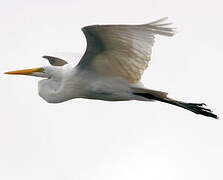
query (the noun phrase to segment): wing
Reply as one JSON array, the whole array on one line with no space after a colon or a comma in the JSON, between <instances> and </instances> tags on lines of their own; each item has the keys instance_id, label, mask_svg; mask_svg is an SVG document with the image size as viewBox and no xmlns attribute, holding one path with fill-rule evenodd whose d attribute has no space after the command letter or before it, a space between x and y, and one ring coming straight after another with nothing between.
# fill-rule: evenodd
<instances>
[{"instance_id":1,"label":"wing","mask_svg":"<svg viewBox=\"0 0 223 180\"><path fill-rule=\"evenodd\" d=\"M62 66L68 63L64 60L56 57L50 56L41 56L46 59L47 59L52 66Z\"/></svg>"},{"instance_id":2,"label":"wing","mask_svg":"<svg viewBox=\"0 0 223 180\"><path fill-rule=\"evenodd\" d=\"M137 83L140 79L143 72L147 67L150 60L153 45L154 41L154 35L157 34L168 36L174 36L174 29L167 27L171 23L163 23L168 18L164 18L157 21L152 22L148 24L138 25L101 25L87 26L81 29L84 33L87 40L87 48L85 53L78 65L79 68L84 68L93 70L105 76L113 76L121 77L125 79L131 83Z\"/></svg>"}]
</instances>

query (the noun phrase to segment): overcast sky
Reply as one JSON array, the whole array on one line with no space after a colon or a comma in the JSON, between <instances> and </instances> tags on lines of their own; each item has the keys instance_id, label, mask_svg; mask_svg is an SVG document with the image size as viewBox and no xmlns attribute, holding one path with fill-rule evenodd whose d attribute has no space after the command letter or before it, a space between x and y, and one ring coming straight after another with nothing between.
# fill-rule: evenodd
<instances>
[{"instance_id":1,"label":"overcast sky","mask_svg":"<svg viewBox=\"0 0 223 180\"><path fill-rule=\"evenodd\" d=\"M1 85L0 96L1 101L0 120L0 179L7 180L121 180L223 180L223 156L223 121L200 116L174 106L156 102L108 102L92 100L77 99L58 104L48 104L38 96L37 87L38 78L21 76L17 77L0 74ZM152 60L142 79L145 85L149 88L169 92L170 97L190 102L204 102L218 114L221 120L223 116L222 103L223 95L222 78L223 56L222 49L223 35L222 11L223 3L219 0L206 1L200 0L171 0L113 0L109 1L101 0L37 0L9 0L0 2L0 57L1 61L0 72L26 68L38 67L48 65L47 61L41 58L42 55L62 54L85 51L86 43L80 28L86 25L97 24L135 24L146 23L167 16L174 27L178 27L178 33L173 37L157 37L153 49Z\"/></svg>"}]
</instances>

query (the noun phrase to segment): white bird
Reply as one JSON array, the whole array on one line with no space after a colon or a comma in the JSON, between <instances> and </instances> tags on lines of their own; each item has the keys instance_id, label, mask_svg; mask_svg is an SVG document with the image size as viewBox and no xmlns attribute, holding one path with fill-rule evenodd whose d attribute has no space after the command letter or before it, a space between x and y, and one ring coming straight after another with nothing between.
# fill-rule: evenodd
<instances>
[{"instance_id":1,"label":"white bird","mask_svg":"<svg viewBox=\"0 0 223 180\"><path fill-rule=\"evenodd\" d=\"M79 98L96 99L110 101L125 101L129 100L150 101L160 101L181 107L198 114L215 118L219 118L212 111L204 107L205 104L201 103L188 103L175 100L168 97L166 92L157 91L145 88L140 81L142 73L147 67L151 57L152 47L154 43L154 35L173 36L175 32L174 29L169 27L170 23L163 22L168 18L162 18L162 19L146 24L138 25L99 25L87 26L82 29L87 40L87 48L85 53L76 67L69 65L66 61L56 57L48 56L44 56L42 57L48 59L51 66L22 70L6 72L5 74L27 75L46 78L38 82L38 87L39 95L45 100L50 103L57 103L69 100L75 98Z\"/></svg>"}]
</instances>

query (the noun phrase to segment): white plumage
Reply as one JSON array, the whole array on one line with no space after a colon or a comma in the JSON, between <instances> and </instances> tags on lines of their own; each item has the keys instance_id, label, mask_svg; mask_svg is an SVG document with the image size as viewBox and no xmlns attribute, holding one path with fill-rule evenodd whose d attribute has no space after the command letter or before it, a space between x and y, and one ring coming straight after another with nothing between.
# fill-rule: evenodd
<instances>
[{"instance_id":1,"label":"white plumage","mask_svg":"<svg viewBox=\"0 0 223 180\"><path fill-rule=\"evenodd\" d=\"M154 35L174 36L174 29L169 27L170 23L165 23L167 18L162 18L162 19L147 24L139 25L95 25L82 28L83 31L87 40L87 48L85 53L76 67L74 68L62 59L50 56L42 56L48 60L52 66L16 71L7 72L6 74L19 74L36 76L46 78L46 79L39 81L39 95L49 103L57 103L69 100L75 98L80 98L97 99L111 101L135 100L148 101L156 100L178 106L194 112L194 113L217 118L217 116L211 112L211 110L204 108L204 104L186 103L168 98L166 92L157 91L144 88L140 81L142 73L146 69L151 58L152 48L154 41Z\"/></svg>"},{"instance_id":2,"label":"white plumage","mask_svg":"<svg viewBox=\"0 0 223 180\"><path fill-rule=\"evenodd\" d=\"M151 23L140 25L109 25L101 26L97 25L85 27L82 29L86 37L88 46L85 54L79 64L79 67L83 69L90 68L100 73L104 76L113 76L121 77L125 79L130 83L137 83L140 79L143 72L147 67L151 57L152 48L154 41L154 35L157 34L169 36L174 36L174 29L165 27L170 24L166 24L162 23L168 18L164 18L157 21Z\"/></svg>"}]
</instances>

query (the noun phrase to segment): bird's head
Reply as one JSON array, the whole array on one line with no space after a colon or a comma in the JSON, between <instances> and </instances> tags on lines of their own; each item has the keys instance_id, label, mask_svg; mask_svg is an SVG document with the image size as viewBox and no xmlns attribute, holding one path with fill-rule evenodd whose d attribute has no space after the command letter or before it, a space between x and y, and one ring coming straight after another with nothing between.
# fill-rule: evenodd
<instances>
[{"instance_id":1,"label":"bird's head","mask_svg":"<svg viewBox=\"0 0 223 180\"><path fill-rule=\"evenodd\" d=\"M61 102L69 99L70 97L63 91L66 89L66 85L69 78L73 78L73 68L67 64L67 62L61 59L49 56L42 56L47 59L48 59L50 63L53 66L47 66L36 68L20 70L5 72L5 74L16 75L25 75L46 78L38 82L39 95L48 102L54 103L59 102Z\"/></svg>"},{"instance_id":2,"label":"bird's head","mask_svg":"<svg viewBox=\"0 0 223 180\"><path fill-rule=\"evenodd\" d=\"M40 67L36 68L26 69L13 71L5 72L5 74L14 75L24 75L40 77L45 78L52 79L50 78L54 79L57 79L58 80L62 78L63 68L61 67L47 66L43 66L45 67Z\"/></svg>"},{"instance_id":3,"label":"bird's head","mask_svg":"<svg viewBox=\"0 0 223 180\"><path fill-rule=\"evenodd\" d=\"M49 56L44 56L42 57L48 59L49 63L53 66L47 66L43 67L35 68L20 70L5 72L5 74L16 75L26 75L39 77L46 78L53 78L58 79L60 77L61 73L60 74L62 67L63 66L68 63L67 62L61 59L55 57Z\"/></svg>"}]
</instances>

